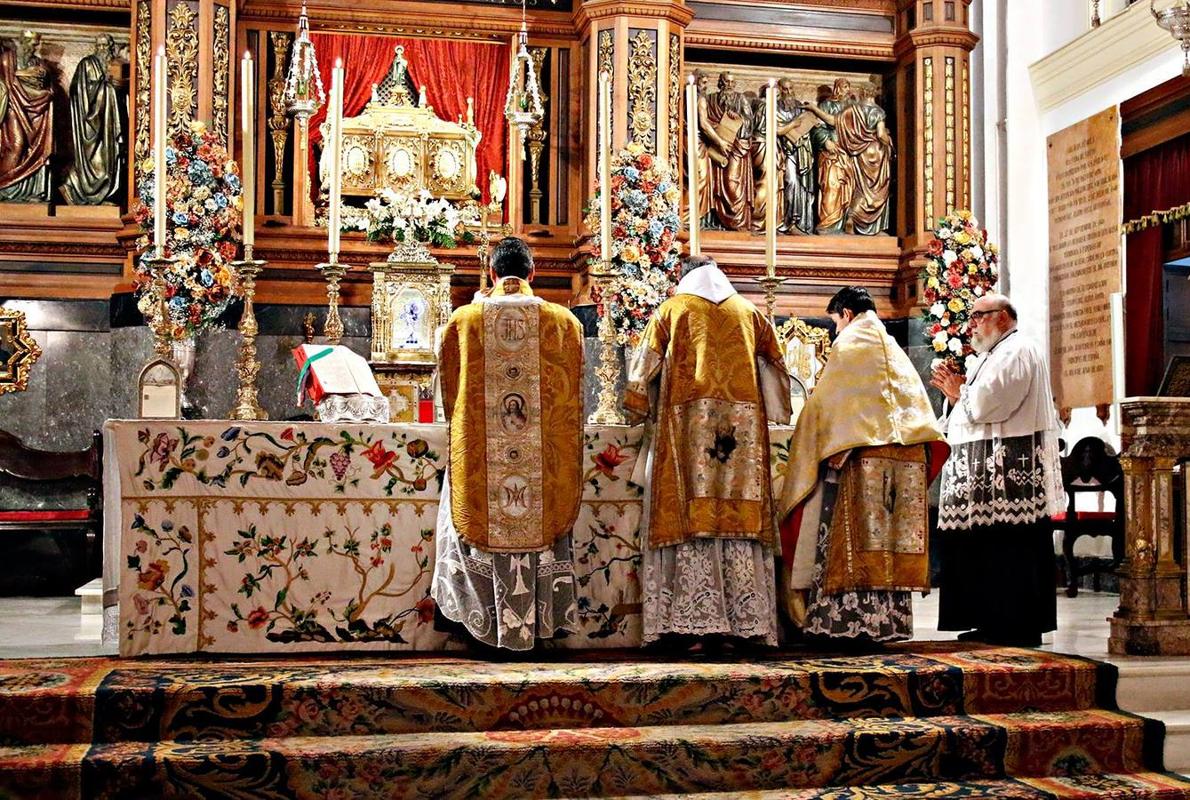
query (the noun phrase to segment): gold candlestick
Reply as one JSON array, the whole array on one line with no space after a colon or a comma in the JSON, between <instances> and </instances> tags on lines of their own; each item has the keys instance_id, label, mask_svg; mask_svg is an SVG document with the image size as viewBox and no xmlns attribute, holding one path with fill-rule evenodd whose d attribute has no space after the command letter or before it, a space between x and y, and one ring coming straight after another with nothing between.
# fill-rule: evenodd
<instances>
[{"instance_id":1,"label":"gold candlestick","mask_svg":"<svg viewBox=\"0 0 1190 800\"><path fill-rule=\"evenodd\" d=\"M600 295L605 309L599 323L598 336L600 343L600 361L595 373L601 384L596 410L591 414L588 420L589 424L608 425L622 425L626 423L620 406L617 388L621 378L621 369L617 350L615 329L611 314L612 292L612 282L616 275L608 261L601 261L601 269L597 272L592 272L591 276L600 288Z\"/></svg>"},{"instance_id":2,"label":"gold candlestick","mask_svg":"<svg viewBox=\"0 0 1190 800\"><path fill-rule=\"evenodd\" d=\"M344 332L344 328L339 313L339 304L340 292L339 283L350 267L338 263L338 253L330 253L330 261L316 265L316 269L322 273L327 283L328 313L324 326L324 335L330 345L339 345Z\"/></svg>"},{"instance_id":3,"label":"gold candlestick","mask_svg":"<svg viewBox=\"0 0 1190 800\"><path fill-rule=\"evenodd\" d=\"M754 278L755 281L760 284L765 294L766 314L771 323L775 324L774 319L774 315L776 300L776 293L779 286L788 280L785 278L772 274L761 277Z\"/></svg>"},{"instance_id":4,"label":"gold candlestick","mask_svg":"<svg viewBox=\"0 0 1190 800\"><path fill-rule=\"evenodd\" d=\"M157 301L152 319L148 321L150 327L154 335L154 352L156 356L172 361L172 339L168 313L165 301L165 271L176 259L160 255L158 249L157 254L144 259L150 270L154 284Z\"/></svg>"},{"instance_id":5,"label":"gold candlestick","mask_svg":"<svg viewBox=\"0 0 1190 800\"><path fill-rule=\"evenodd\" d=\"M230 262L242 289L243 309L238 329L242 339L236 367L239 383L235 405L229 415L232 420L268 420L267 412L260 406L256 381L261 365L258 360L255 340L259 330L254 314L255 279L263 271L266 261L253 259L253 244L244 244L243 260Z\"/></svg>"}]
</instances>

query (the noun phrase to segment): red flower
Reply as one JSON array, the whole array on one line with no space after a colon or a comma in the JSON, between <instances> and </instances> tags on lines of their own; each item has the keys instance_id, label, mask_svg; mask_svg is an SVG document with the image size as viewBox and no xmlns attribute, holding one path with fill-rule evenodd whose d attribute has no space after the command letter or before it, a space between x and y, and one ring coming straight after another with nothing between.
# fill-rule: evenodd
<instances>
[{"instance_id":1,"label":"red flower","mask_svg":"<svg viewBox=\"0 0 1190 800\"><path fill-rule=\"evenodd\" d=\"M928 252L934 256L941 256L944 248L941 240L935 238L929 243Z\"/></svg>"},{"instance_id":2,"label":"red flower","mask_svg":"<svg viewBox=\"0 0 1190 800\"><path fill-rule=\"evenodd\" d=\"M161 432L155 439L151 451L149 462L158 462L161 469L165 469L168 464L169 457L180 441L175 438L171 439L165 432Z\"/></svg>"},{"instance_id":3,"label":"red flower","mask_svg":"<svg viewBox=\"0 0 1190 800\"><path fill-rule=\"evenodd\" d=\"M269 620L269 612L262 607L258 607L250 612L246 619L250 627L255 629L264 626Z\"/></svg>"},{"instance_id":4,"label":"red flower","mask_svg":"<svg viewBox=\"0 0 1190 800\"><path fill-rule=\"evenodd\" d=\"M616 468L627 460L627 455L623 454L618 446L610 443L603 451L595 456L593 460L596 470L612 480L619 479L613 474Z\"/></svg>"},{"instance_id":5,"label":"red flower","mask_svg":"<svg viewBox=\"0 0 1190 800\"><path fill-rule=\"evenodd\" d=\"M953 272L948 275L947 282L953 288L960 288L963 283L963 275L957 272Z\"/></svg>"},{"instance_id":6,"label":"red flower","mask_svg":"<svg viewBox=\"0 0 1190 800\"><path fill-rule=\"evenodd\" d=\"M138 587L150 591L157 590L164 582L165 578L168 574L170 565L167 560L158 560L151 563L143 570L138 573Z\"/></svg>"},{"instance_id":7,"label":"red flower","mask_svg":"<svg viewBox=\"0 0 1190 800\"><path fill-rule=\"evenodd\" d=\"M941 332L942 328L941 324L934 323L936 324L932 325L929 331L930 335L933 336Z\"/></svg>"},{"instance_id":8,"label":"red flower","mask_svg":"<svg viewBox=\"0 0 1190 800\"><path fill-rule=\"evenodd\" d=\"M638 167L642 170L649 170L653 165L653 159L652 155L648 153L644 153L637 159Z\"/></svg>"},{"instance_id":9,"label":"red flower","mask_svg":"<svg viewBox=\"0 0 1190 800\"><path fill-rule=\"evenodd\" d=\"M372 463L375 469L373 478L378 477L391 465L397 460L398 456L396 452L386 450L381 441L376 441L370 447L363 451L363 455Z\"/></svg>"},{"instance_id":10,"label":"red flower","mask_svg":"<svg viewBox=\"0 0 1190 800\"><path fill-rule=\"evenodd\" d=\"M281 439L287 441L294 441L294 430L291 426L282 432L280 436Z\"/></svg>"},{"instance_id":11,"label":"red flower","mask_svg":"<svg viewBox=\"0 0 1190 800\"><path fill-rule=\"evenodd\" d=\"M435 603L432 597L426 596L416 603L414 608L416 609L420 623L427 623L432 621L434 617Z\"/></svg>"}]
</instances>

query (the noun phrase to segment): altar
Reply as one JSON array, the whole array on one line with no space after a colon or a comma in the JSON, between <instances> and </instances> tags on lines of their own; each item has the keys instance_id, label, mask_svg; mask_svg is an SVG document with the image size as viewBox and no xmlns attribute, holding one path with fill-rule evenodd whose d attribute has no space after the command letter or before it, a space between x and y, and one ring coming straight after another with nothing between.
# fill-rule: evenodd
<instances>
[{"instance_id":1,"label":"altar","mask_svg":"<svg viewBox=\"0 0 1190 800\"><path fill-rule=\"evenodd\" d=\"M274 653L350 651L434 651L451 647L448 635L434 629L434 602L428 597L435 556L435 523L447 452L447 427L437 424L373 425L270 422L112 420L105 425L105 597L118 603L119 654L123 656L199 653ZM643 488L632 481L644 428L588 426L583 447L584 492L573 537L581 630L545 646L566 648L638 647L641 643L640 522ZM792 427L771 427L770 461L775 482L783 477Z\"/></svg>"}]
</instances>

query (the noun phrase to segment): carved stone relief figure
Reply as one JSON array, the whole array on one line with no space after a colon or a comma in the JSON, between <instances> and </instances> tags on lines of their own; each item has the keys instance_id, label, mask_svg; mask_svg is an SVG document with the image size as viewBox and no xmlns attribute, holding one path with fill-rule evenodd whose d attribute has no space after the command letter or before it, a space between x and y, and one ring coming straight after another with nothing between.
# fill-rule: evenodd
<instances>
[{"instance_id":1,"label":"carved stone relief figure","mask_svg":"<svg viewBox=\"0 0 1190 800\"><path fill-rule=\"evenodd\" d=\"M893 144L886 128L884 111L875 104L874 92L870 86L862 86L859 91L859 101L847 105L837 116L836 136L839 146L851 159L854 192L850 204L846 226L847 232L865 235L875 235L887 231L890 221L889 197L891 185Z\"/></svg>"},{"instance_id":2,"label":"carved stone relief figure","mask_svg":"<svg viewBox=\"0 0 1190 800\"><path fill-rule=\"evenodd\" d=\"M814 233L815 196L816 191L813 147L810 132L802 132L804 126L799 124L800 117L811 113L795 98L793 81L785 78L778 82L779 91L776 114L777 126L778 164L783 173L781 186L783 203L779 233Z\"/></svg>"},{"instance_id":3,"label":"carved stone relief figure","mask_svg":"<svg viewBox=\"0 0 1190 800\"><path fill-rule=\"evenodd\" d=\"M815 232L821 234L843 233L854 190L854 176L850 157L839 145L837 129L837 117L850 101L850 81L841 78L836 80L833 87L820 87L817 105L809 108L822 122L811 133L818 170L819 198L818 217Z\"/></svg>"},{"instance_id":4,"label":"carved stone relief figure","mask_svg":"<svg viewBox=\"0 0 1190 800\"><path fill-rule=\"evenodd\" d=\"M120 78L115 43L111 35L101 34L96 37L93 54L87 56L79 62L70 87L70 98L74 162L62 187L62 192L67 202L76 205L95 205L114 199L119 189L124 156L124 123L119 93Z\"/></svg>"},{"instance_id":5,"label":"carved stone relief figure","mask_svg":"<svg viewBox=\"0 0 1190 800\"><path fill-rule=\"evenodd\" d=\"M49 69L39 55L41 35L26 30L13 48L0 50L0 202L31 202L48 201L50 189L49 162L53 152L53 90Z\"/></svg>"},{"instance_id":6,"label":"carved stone relief figure","mask_svg":"<svg viewBox=\"0 0 1190 800\"><path fill-rule=\"evenodd\" d=\"M694 72L697 91L697 120L698 130L696 156L698 175L697 191L698 195L698 211L699 219L705 222L710 214L712 205L712 152L719 152L717 134L709 119L708 98L708 89L710 81L710 74L702 69Z\"/></svg>"},{"instance_id":7,"label":"carved stone relief figure","mask_svg":"<svg viewBox=\"0 0 1190 800\"><path fill-rule=\"evenodd\" d=\"M718 81L719 91L708 98L708 117L716 136L711 140L712 180L712 209L719 224L729 230L749 230L751 226L754 183L751 147L752 123L752 109L748 98L736 88L736 83L732 72L722 72Z\"/></svg>"},{"instance_id":8,"label":"carved stone relief figure","mask_svg":"<svg viewBox=\"0 0 1190 800\"><path fill-rule=\"evenodd\" d=\"M752 206L752 230L763 231L765 226L767 204L769 200L766 168L767 134L766 101L768 85L761 85L758 93L747 93L752 109L752 162L754 178L754 192ZM776 181L779 187L782 181L782 166L780 154L776 158ZM778 220L782 215L782 199L779 192L776 201L778 205L777 212Z\"/></svg>"}]
</instances>

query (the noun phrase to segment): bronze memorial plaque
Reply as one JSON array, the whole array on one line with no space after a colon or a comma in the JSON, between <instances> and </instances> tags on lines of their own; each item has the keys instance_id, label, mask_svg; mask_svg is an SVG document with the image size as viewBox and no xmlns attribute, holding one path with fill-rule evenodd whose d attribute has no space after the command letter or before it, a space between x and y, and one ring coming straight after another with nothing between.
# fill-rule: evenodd
<instances>
[{"instance_id":1,"label":"bronze memorial plaque","mask_svg":"<svg viewBox=\"0 0 1190 800\"><path fill-rule=\"evenodd\" d=\"M1050 355L1052 385L1059 408L1093 407L1113 401L1110 295L1121 290L1122 260L1120 226L1122 209L1119 151L1119 109L1113 107L1048 137Z\"/></svg>"}]
</instances>

